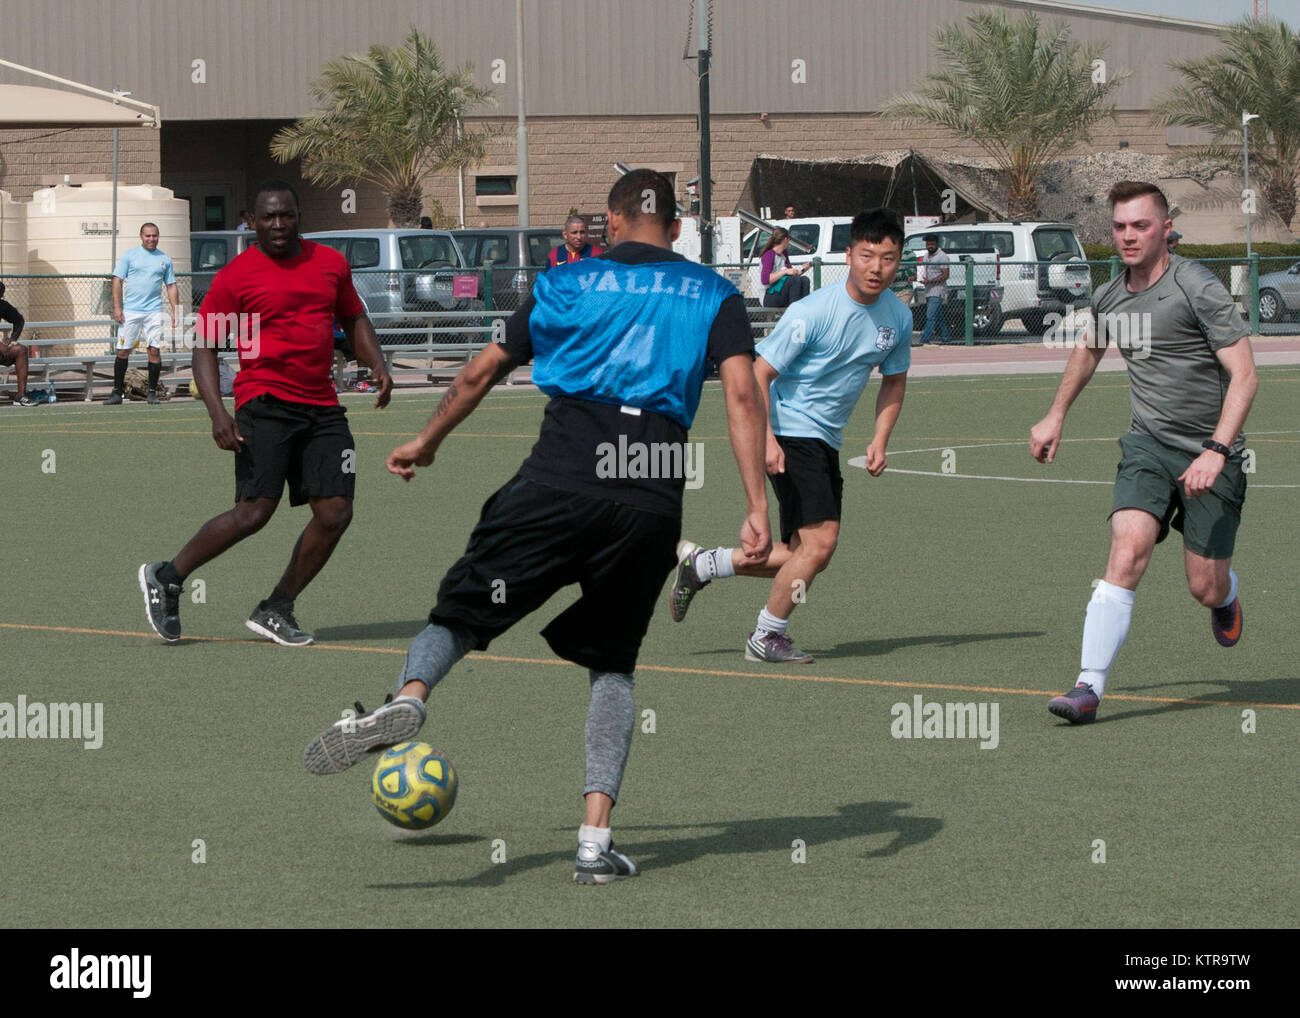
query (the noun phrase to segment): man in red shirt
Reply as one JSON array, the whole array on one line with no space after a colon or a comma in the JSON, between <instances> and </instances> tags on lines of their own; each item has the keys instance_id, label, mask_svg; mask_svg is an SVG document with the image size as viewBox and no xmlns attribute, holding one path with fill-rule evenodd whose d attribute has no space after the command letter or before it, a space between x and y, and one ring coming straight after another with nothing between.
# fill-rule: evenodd
<instances>
[{"instance_id":1,"label":"man in red shirt","mask_svg":"<svg viewBox=\"0 0 1300 1018\"><path fill-rule=\"evenodd\" d=\"M588 242L588 228L584 220L578 216L571 216L566 221L562 232L565 242L550 251L547 261L547 268L553 268L558 265L598 256L604 253L604 249Z\"/></svg>"},{"instance_id":2,"label":"man in red shirt","mask_svg":"<svg viewBox=\"0 0 1300 1018\"><path fill-rule=\"evenodd\" d=\"M393 387L374 333L353 285L349 265L337 250L299 238L297 196L289 184L274 179L257 188L254 218L259 243L238 256L217 274L196 319L193 364L196 385L212 420L212 436L219 448L235 452L236 502L234 508L208 521L171 561L142 564L138 576L151 628L169 644L180 640L179 595L186 575L263 527L274 513L288 481L291 506L309 502L313 516L295 545L289 565L269 597L258 605L246 623L249 629L284 646L307 646L315 637L300 630L294 615L294 600L326 563L351 520L356 468L355 444L331 381L336 317L379 387L375 407L386 407ZM217 349L230 336L238 337L240 368L234 383L236 416L229 415L219 394Z\"/></svg>"}]
</instances>

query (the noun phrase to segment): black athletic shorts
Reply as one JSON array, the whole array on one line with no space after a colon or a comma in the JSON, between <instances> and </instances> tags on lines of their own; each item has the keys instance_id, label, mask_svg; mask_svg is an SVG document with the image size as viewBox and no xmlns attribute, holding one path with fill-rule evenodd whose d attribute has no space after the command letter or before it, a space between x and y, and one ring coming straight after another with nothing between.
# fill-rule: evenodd
<instances>
[{"instance_id":1,"label":"black athletic shorts","mask_svg":"<svg viewBox=\"0 0 1300 1018\"><path fill-rule=\"evenodd\" d=\"M291 505L301 505L312 497L355 496L356 450L342 406L323 406L285 401L268 394L248 399L236 412L235 421L243 442L235 456L236 501L259 498L280 499L287 480Z\"/></svg>"},{"instance_id":2,"label":"black athletic shorts","mask_svg":"<svg viewBox=\"0 0 1300 1018\"><path fill-rule=\"evenodd\" d=\"M791 538L801 527L828 520L840 521L842 513L843 478L840 469L838 452L819 438L775 436L785 455L785 473L769 475L779 505L781 541L788 544Z\"/></svg>"},{"instance_id":3,"label":"black athletic shorts","mask_svg":"<svg viewBox=\"0 0 1300 1018\"><path fill-rule=\"evenodd\" d=\"M631 674L665 579L676 563L675 547L680 536L680 519L552 487L516 475L486 501L463 556L444 576L430 623L465 628L475 637L477 650L486 650L491 640L540 607L565 585L579 583L583 595L541 631L556 655L591 669Z\"/></svg>"}]
</instances>

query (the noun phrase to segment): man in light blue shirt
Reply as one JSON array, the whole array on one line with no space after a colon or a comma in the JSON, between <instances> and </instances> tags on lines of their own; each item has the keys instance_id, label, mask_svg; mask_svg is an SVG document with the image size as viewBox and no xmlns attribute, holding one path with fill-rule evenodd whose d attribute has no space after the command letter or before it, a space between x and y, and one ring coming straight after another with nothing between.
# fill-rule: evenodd
<instances>
[{"instance_id":1,"label":"man in light blue shirt","mask_svg":"<svg viewBox=\"0 0 1300 1018\"><path fill-rule=\"evenodd\" d=\"M156 224L146 222L140 230L141 245L124 252L114 270L112 287L114 318L119 327L114 368L114 388L105 405L122 404L128 356L139 340L145 339L148 356L148 403L158 403L156 390L161 371L160 349L164 330L162 295L165 286L169 306L171 327L175 329L177 322L178 291L171 258L158 249L160 233Z\"/></svg>"},{"instance_id":2,"label":"man in light blue shirt","mask_svg":"<svg viewBox=\"0 0 1300 1018\"><path fill-rule=\"evenodd\" d=\"M769 598L745 647L747 661L810 662L813 658L794 647L785 630L795 604L802 602L814 577L828 566L838 539L843 483L838 461L844 428L875 367L882 378L876 405L875 432L865 454L869 475L879 477L886 467L886 445L901 411L910 359L911 312L889 289L899 268L904 230L893 212L879 209L859 214L853 221L847 255L848 277L843 285L830 285L791 305L770 335L758 345L754 368L759 387L769 404L766 466L780 506L781 538L764 564L751 563L740 549L720 548L709 551L685 541L678 545L679 569L669 598L673 620L682 622L694 593L713 580L738 575L773 578Z\"/></svg>"}]
</instances>

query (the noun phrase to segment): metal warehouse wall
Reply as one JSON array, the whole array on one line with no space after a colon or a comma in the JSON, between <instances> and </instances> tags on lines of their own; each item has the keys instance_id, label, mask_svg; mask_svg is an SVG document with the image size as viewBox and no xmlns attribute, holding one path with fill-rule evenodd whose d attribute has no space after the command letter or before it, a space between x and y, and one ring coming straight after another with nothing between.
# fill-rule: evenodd
<instances>
[{"instance_id":1,"label":"metal warehouse wall","mask_svg":"<svg viewBox=\"0 0 1300 1018\"><path fill-rule=\"evenodd\" d=\"M494 61L502 61L508 83L493 85L501 101L494 114L514 115L514 0L136 0L130 4L86 0L4 0L3 53L7 58L107 89L117 85L162 106L164 120L290 118L310 110L309 84L329 58L364 50L372 42L398 44L411 24L431 34L450 64L473 63L478 80L489 85ZM1118 102L1122 109L1144 109L1176 80L1168 61L1204 55L1218 48L1210 26L1181 21L1078 10L1063 4L943 0L716 0L712 100L716 113L848 113L876 110L890 94L917 84L933 65L931 42L935 25L964 18L982 9L1033 10L1042 18L1067 17L1076 38L1107 40L1109 69L1133 72ZM691 114L698 104L693 64L682 61L688 29L688 0L525 0L529 116ZM203 60L206 83L194 83L193 61ZM34 84L35 80L5 70L0 80ZM794 82L801 60L806 83Z\"/></svg>"}]
</instances>

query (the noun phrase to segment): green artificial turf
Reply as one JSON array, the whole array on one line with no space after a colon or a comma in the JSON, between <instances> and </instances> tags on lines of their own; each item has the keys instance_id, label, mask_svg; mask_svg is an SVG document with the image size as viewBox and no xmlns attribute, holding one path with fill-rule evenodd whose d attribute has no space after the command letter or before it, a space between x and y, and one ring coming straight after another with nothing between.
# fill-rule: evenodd
<instances>
[{"instance_id":1,"label":"green artificial turf","mask_svg":"<svg viewBox=\"0 0 1300 1018\"><path fill-rule=\"evenodd\" d=\"M1045 700L1072 685L1089 585L1105 568L1109 485L1019 483L988 476L1110 481L1129 412L1123 374L1098 375L1072 411L1058 462L1044 467L1028 458L1027 431L1049 405L1057 375L913 379L883 478L845 465L845 514L837 555L795 614L790 631L813 665L748 664L741 653L767 583L739 578L710 585L676 626L661 603L640 654L635 740L614 825L618 845L642 866L641 878L594 890L570 882L582 784L587 675L554 657L537 632L575 596L569 591L455 670L433 694L423 738L449 754L461 776L457 806L442 825L413 835L387 825L368 800L369 767L322 779L302 767L302 746L353 701L380 702L486 498L515 471L535 439L545 398L531 392L494 392L412 484L383 473L386 451L421 425L435 398L402 396L385 412L348 402L360 460L355 520L330 564L298 601L298 618L320 641L309 650L254 641L242 622L275 583L307 514L286 504L263 531L195 573L181 602L185 640L167 647L148 632L135 573L141 562L169 557L234 495L230 455L216 450L200 405L56 406L0 414L6 526L1 701L103 703L103 747L64 740L0 739L1 924L8 926L1048 926L1294 927L1300 835L1294 796L1300 698L1295 621L1295 524L1300 497L1299 369L1267 368L1248 427L1256 465L1235 561L1246 613L1245 638L1231 651L1213 642L1206 612L1187 595L1177 537L1157 549L1096 725L1073 729L1046 713ZM709 385L692 435L705 446L703 487L686 493L683 535L708 546L735 544L744 509L718 387ZM893 738L895 705L926 702L998 705L998 741ZM862 454L871 427L874 384L850 424L842 460Z\"/></svg>"}]
</instances>

